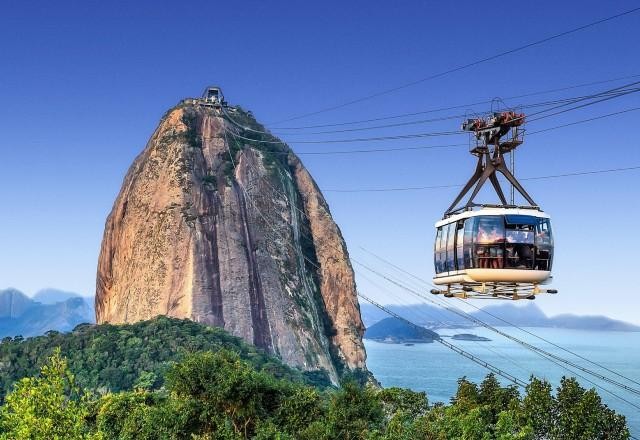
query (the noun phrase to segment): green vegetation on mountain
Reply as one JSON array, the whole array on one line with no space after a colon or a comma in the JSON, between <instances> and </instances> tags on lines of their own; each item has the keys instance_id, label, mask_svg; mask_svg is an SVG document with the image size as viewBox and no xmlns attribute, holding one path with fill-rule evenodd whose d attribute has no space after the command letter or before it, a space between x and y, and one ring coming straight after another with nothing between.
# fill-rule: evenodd
<instances>
[{"instance_id":1,"label":"green vegetation on mountain","mask_svg":"<svg viewBox=\"0 0 640 440\"><path fill-rule=\"evenodd\" d=\"M273 357L218 328L202 325L189 320L181 320L164 317L158 317L152 320L126 325L80 325L69 333L48 332L46 335L32 338L4 338L0 344L0 402L13 383L24 377L36 375L57 347L67 360L70 371L75 375L78 386L99 392L129 390L144 384L144 388L155 389L163 385L165 374L173 363L182 359L189 353L225 349L238 353L241 358L258 371L269 373L275 377L292 381L303 381L324 386L329 384L327 377L322 371L303 373L287 366Z\"/></svg>"},{"instance_id":2,"label":"green vegetation on mountain","mask_svg":"<svg viewBox=\"0 0 640 440\"><path fill-rule=\"evenodd\" d=\"M190 353L180 362L173 364L165 374L165 387L152 392L141 385L132 390L100 395L79 387L68 362L56 350L37 377L20 379L0 409L0 440L19 439L92 439L274 439L328 440L357 439L381 440L438 439L518 440L532 439L629 439L629 433L624 418L603 405L595 391L582 389L574 379L564 379L554 396L549 383L532 378L523 399L514 387L502 387L491 374L478 386L464 379L460 380L457 392L450 405L428 405L426 394L398 388L378 389L347 382L339 389L320 389L295 381L275 378L273 374L258 370L231 350Z\"/></svg>"}]
</instances>

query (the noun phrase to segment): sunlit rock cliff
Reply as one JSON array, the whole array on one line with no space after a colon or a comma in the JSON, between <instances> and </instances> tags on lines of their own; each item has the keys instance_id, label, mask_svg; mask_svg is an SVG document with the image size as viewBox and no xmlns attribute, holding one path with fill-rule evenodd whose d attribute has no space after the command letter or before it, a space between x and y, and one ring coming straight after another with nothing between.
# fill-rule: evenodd
<instances>
[{"instance_id":1,"label":"sunlit rock cliff","mask_svg":"<svg viewBox=\"0 0 640 440\"><path fill-rule=\"evenodd\" d=\"M97 271L96 316L99 323L122 323L148 319L158 315L186 318L220 327L282 358L286 363L307 370L325 369L333 381L349 370L364 369L366 356L362 340L364 330L358 305L353 272L342 236L317 185L297 157L253 119L251 114L234 107L226 111L188 100L169 111L129 170L106 223Z\"/></svg>"}]
</instances>

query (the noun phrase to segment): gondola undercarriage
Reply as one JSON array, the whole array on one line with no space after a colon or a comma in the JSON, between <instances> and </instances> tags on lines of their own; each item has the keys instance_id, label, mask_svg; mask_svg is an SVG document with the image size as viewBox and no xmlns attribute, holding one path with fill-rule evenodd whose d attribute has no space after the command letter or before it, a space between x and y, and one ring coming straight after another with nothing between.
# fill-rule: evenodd
<instances>
[{"instance_id":1,"label":"gondola undercarriage","mask_svg":"<svg viewBox=\"0 0 640 440\"><path fill-rule=\"evenodd\" d=\"M558 290L552 289L541 288L539 283L484 282L480 283L468 282L462 283L450 283L440 289L433 289L429 292L435 295L442 295L447 298L476 299L495 299L518 300L524 299L533 300L539 295L545 293L556 294Z\"/></svg>"}]
</instances>

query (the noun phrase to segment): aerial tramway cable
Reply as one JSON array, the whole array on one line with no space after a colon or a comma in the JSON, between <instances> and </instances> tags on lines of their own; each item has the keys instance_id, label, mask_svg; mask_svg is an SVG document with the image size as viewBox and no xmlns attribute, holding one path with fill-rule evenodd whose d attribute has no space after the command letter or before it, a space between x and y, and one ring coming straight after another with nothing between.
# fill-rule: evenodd
<instances>
[{"instance_id":1,"label":"aerial tramway cable","mask_svg":"<svg viewBox=\"0 0 640 440\"><path fill-rule=\"evenodd\" d=\"M305 113L274 122L276 124L296 120L342 108L401 90L431 80L435 79L490 61L560 38L599 25L640 11L640 7L636 7L611 16L606 17L572 29L546 37L518 47L487 57L438 73L398 86L384 90L339 104L314 111Z\"/></svg>"},{"instance_id":2,"label":"aerial tramway cable","mask_svg":"<svg viewBox=\"0 0 640 440\"><path fill-rule=\"evenodd\" d=\"M512 364L517 368L522 371L528 376L539 376L533 371L528 369L521 365L513 358L499 351L497 348L487 341L482 342L472 341L475 345L475 346L485 350L501 358ZM420 315L420 318L425 320L425 322L432 323L441 328L445 328L454 323L448 322L443 310L434 307L433 313L438 315L440 318L436 318L430 313L423 312L419 310L412 310L413 315ZM370 284L376 287L381 291L384 291L387 296L391 296L396 301L392 304L406 307L415 306L415 303L406 303L404 298L394 294L381 286L376 282L361 272L358 277L367 280Z\"/></svg>"},{"instance_id":3,"label":"aerial tramway cable","mask_svg":"<svg viewBox=\"0 0 640 440\"><path fill-rule=\"evenodd\" d=\"M601 379L609 382L615 385L623 387L628 391L635 392L636 394L640 394L640 391L634 389L625 385L612 380L608 380L605 376L598 374L576 364L574 364L567 360L556 357L556 360L567 363L575 368L582 369L586 372L595 376ZM252 140L241 136L231 132L235 136L241 139ZM480 324L481 321L475 319L476 318L471 317L471 319L474 319L477 324L486 325L485 323ZM541 350L536 347L528 345L528 348L535 350ZM518 340L518 343L528 344L526 342ZM549 353L543 353L547 355L556 356ZM508 337L510 335L504 335ZM486 327L489 328L490 326Z\"/></svg>"},{"instance_id":4,"label":"aerial tramway cable","mask_svg":"<svg viewBox=\"0 0 640 440\"><path fill-rule=\"evenodd\" d=\"M571 374L581 379L599 389L604 392L625 403L637 409L640 409L640 406L617 394L609 389L578 373L566 365L563 364L556 360L541 353L534 353L542 358L565 370Z\"/></svg>"},{"instance_id":5,"label":"aerial tramway cable","mask_svg":"<svg viewBox=\"0 0 640 440\"><path fill-rule=\"evenodd\" d=\"M297 133L284 133L278 130L275 131L271 134L279 136L316 135L343 133L402 127L406 126L466 118L471 114L476 112L467 112L463 114L448 115L436 118L408 121L390 124L362 127L334 130ZM507 106L507 108L516 108L520 111L525 109L549 106L558 104L569 105L587 99L593 98L594 94L578 96L540 102ZM636 88L631 90L623 91L617 91L615 90L602 92L597 94L597 96L605 96L609 95L614 98L620 96L640 90ZM250 128L249 131L257 131Z\"/></svg>"},{"instance_id":6,"label":"aerial tramway cable","mask_svg":"<svg viewBox=\"0 0 640 440\"><path fill-rule=\"evenodd\" d=\"M302 130L318 128L332 127L336 127L348 125L353 125L386 120L396 119L433 113L449 110L462 109L466 109L480 105L492 104L493 99L446 107L436 108L420 111L367 119L334 123L292 127L278 127L277 130ZM517 95L501 98L505 100L509 100L569 90L579 88L631 79L640 77L640 74L636 74L604 80L597 81L575 85Z\"/></svg>"},{"instance_id":7,"label":"aerial tramway cable","mask_svg":"<svg viewBox=\"0 0 640 440\"><path fill-rule=\"evenodd\" d=\"M445 306L446 310L502 336L515 342L531 351L535 352L577 369L590 375L634 394L640 395L640 390L633 388L610 378L604 375L577 364L526 342L504 332L465 312L450 306ZM360 266L404 290L409 292L422 299L437 305L441 305L432 299L398 281L394 280L388 276L379 272L365 264L356 262Z\"/></svg>"},{"instance_id":8,"label":"aerial tramway cable","mask_svg":"<svg viewBox=\"0 0 640 440\"><path fill-rule=\"evenodd\" d=\"M498 368L487 362L482 360L476 356L467 352L452 344L440 338L434 340L437 342L487 369L497 375L498 375L523 388L527 388L527 383L508 373L503 370ZM359 296L376 307L390 315L418 329L424 329L424 328L401 316L363 294L358 291L358 296Z\"/></svg>"},{"instance_id":9,"label":"aerial tramway cable","mask_svg":"<svg viewBox=\"0 0 640 440\"><path fill-rule=\"evenodd\" d=\"M580 109L606 101L628 95L628 94L640 92L640 87L628 88L634 85L640 84L640 81L619 86L615 88L569 100L559 105L530 114L528 117L541 115L530 120L534 121ZM460 135L467 133L462 130L456 130L454 131L446 131L424 132L393 135L358 138L332 139L325 140L317 139L298 140L291 143L297 144L316 144L339 143L370 142L393 140L400 140L433 137ZM246 131L268 135L276 138L272 133L262 130L257 130L243 125L235 121L223 108L223 112L230 122ZM273 140L253 139L240 135L236 135L240 138L244 140L266 144L277 144L286 145L287 143L280 140ZM595 99L595 101L587 102L578 106L563 109L551 114L545 114L547 112L562 108L575 103Z\"/></svg>"},{"instance_id":10,"label":"aerial tramway cable","mask_svg":"<svg viewBox=\"0 0 640 440\"><path fill-rule=\"evenodd\" d=\"M543 359L548 361L552 363L560 368L565 370L571 374L581 379L604 392L625 403L637 409L640 409L640 406L617 394L609 389L578 373L566 365L563 364L556 360L541 353L534 353ZM441 306L446 309L445 305ZM531 374L535 377L537 375Z\"/></svg>"},{"instance_id":11,"label":"aerial tramway cable","mask_svg":"<svg viewBox=\"0 0 640 440\"><path fill-rule=\"evenodd\" d=\"M406 187L384 188L372 188L350 189L334 189L336 188L323 189L323 192L350 193L367 192L387 192L410 191L434 189L454 188L458 188L462 186L462 182L457 184L450 184L426 186ZM640 170L640 165L636 166L613 168L597 170L580 171L551 175L535 176L522 178L518 179L522 181L535 180L543 180L568 177L591 175Z\"/></svg>"},{"instance_id":12,"label":"aerial tramway cable","mask_svg":"<svg viewBox=\"0 0 640 440\"><path fill-rule=\"evenodd\" d=\"M463 303L494 318L507 325L515 328L523 332L555 347L563 351L579 358L610 373L637 385L640 385L640 382L619 373L603 365L564 347L536 334L517 325L469 302L465 302ZM403 273L413 278L426 286L435 287L433 284L407 271L378 255L360 246L360 249L386 264ZM461 299L457 298L459 302L463 302Z\"/></svg>"}]
</instances>

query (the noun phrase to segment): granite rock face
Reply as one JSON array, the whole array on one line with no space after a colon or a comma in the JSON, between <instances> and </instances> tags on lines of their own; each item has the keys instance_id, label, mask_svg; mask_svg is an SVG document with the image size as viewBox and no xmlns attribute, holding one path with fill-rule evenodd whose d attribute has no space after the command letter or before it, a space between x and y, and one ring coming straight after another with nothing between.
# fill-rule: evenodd
<instances>
[{"instance_id":1,"label":"granite rock face","mask_svg":"<svg viewBox=\"0 0 640 440\"><path fill-rule=\"evenodd\" d=\"M196 101L185 101L166 114L146 147L130 167L106 224L97 271L96 318L98 323L122 323L148 319L158 315L186 318L220 327L304 370L325 369L334 382L348 370L365 369L366 354L362 341L364 329L360 315L353 272L342 236L317 185L297 157L283 144L263 131L250 114L238 109L230 109L230 113L201 105Z\"/></svg>"}]
</instances>

